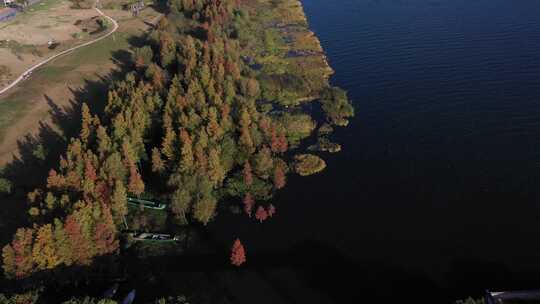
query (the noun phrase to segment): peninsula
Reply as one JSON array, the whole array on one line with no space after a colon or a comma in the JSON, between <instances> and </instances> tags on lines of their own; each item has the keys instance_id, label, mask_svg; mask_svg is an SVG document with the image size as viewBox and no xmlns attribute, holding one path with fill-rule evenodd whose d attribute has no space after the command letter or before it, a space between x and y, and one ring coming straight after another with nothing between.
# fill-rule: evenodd
<instances>
[{"instance_id":1,"label":"peninsula","mask_svg":"<svg viewBox=\"0 0 540 304\"><path fill-rule=\"evenodd\" d=\"M132 49L124 79L110 84L107 101L90 100L81 104L81 122L76 137L70 139L66 149L41 185L27 194L27 202L20 201L21 208L28 208L28 223L17 230L12 240L2 250L4 274L10 280L31 280L54 272L59 281L74 269L91 272L100 263L115 263L135 251L154 246L165 248L180 246L167 235L167 245L131 238L132 231L156 232L156 240L166 232L181 234L195 227L202 230L219 214L232 213L240 219L250 218L254 225L260 225L278 215L279 202L272 199L274 193L284 188L289 174L309 175L323 170L326 165L317 151L306 154L302 142L319 135L326 144L334 126L345 126L354 112L345 92L328 84L332 72L318 38L310 30L299 0L173 0L160 4L165 12L153 30L142 36ZM242 245L238 239L234 244L230 267L241 266L247 259ZM157 254L178 254L177 259L182 260L182 249L159 249ZM312 108L320 108L323 116L315 119ZM181 240L189 245L190 240L188 232ZM1 178L10 184L9 172ZM140 207L132 202L146 202Z\"/></svg>"}]
</instances>

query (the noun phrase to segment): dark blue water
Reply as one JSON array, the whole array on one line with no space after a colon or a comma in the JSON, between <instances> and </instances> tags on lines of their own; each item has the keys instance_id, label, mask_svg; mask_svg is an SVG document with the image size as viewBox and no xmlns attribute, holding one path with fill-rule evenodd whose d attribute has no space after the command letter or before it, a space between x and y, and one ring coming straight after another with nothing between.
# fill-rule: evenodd
<instances>
[{"instance_id":1,"label":"dark blue water","mask_svg":"<svg viewBox=\"0 0 540 304\"><path fill-rule=\"evenodd\" d=\"M348 90L357 112L349 127L338 131L334 138L343 145L343 153L325 156L329 167L322 174L306 178L290 178L288 187L275 198L279 216L263 226L249 226L242 222L234 229L254 251L280 250L313 259L311 266L323 268L323 273L309 272L310 286L328 293L338 300L360 295L354 291L360 288L364 294L372 292L385 299L410 298L447 301L469 295L479 295L486 289L505 289L540 288L540 2L533 0L410 0L406 1L304 0L303 4L312 28L320 39L336 72L332 83ZM356 277L345 278L347 271Z\"/></svg>"}]
</instances>

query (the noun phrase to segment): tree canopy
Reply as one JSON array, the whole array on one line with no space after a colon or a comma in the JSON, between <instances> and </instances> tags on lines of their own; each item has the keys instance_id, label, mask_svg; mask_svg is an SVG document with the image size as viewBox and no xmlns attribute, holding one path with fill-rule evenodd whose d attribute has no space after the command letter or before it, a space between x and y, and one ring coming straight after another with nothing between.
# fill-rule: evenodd
<instances>
[{"instance_id":1,"label":"tree canopy","mask_svg":"<svg viewBox=\"0 0 540 304\"><path fill-rule=\"evenodd\" d=\"M44 186L28 193L30 226L18 229L12 241L2 249L3 269L9 278L24 278L38 271L49 270L59 266L89 265L95 257L114 254L119 251L119 233L128 213L127 197L152 196L169 202L171 214L179 224L200 223L205 226L230 204L242 206L247 215L262 223L275 215L276 207L268 202L274 192L285 187L288 168L295 164L291 157L294 145L311 134L318 124L301 106L289 110L290 105L298 105L302 99L315 99L318 95L330 123L343 125L344 120L354 114L344 91L330 87L327 81L328 73L321 73L321 66L307 67L304 62L323 61L323 56L307 57L302 61L289 57L282 38L287 34L268 27L269 20L293 22L283 10L287 1L233 0L171 0L169 14L162 18L155 30L145 36L145 46L134 49L131 72L110 87L104 113L97 117L86 103L82 105L80 131L60 157L58 165L51 169ZM325 165L322 159L311 155L297 157L296 169L301 175L322 170ZM239 240L233 248L234 264L241 264L246 260ZM9 190L9 184L0 179L2 190Z\"/></svg>"}]
</instances>

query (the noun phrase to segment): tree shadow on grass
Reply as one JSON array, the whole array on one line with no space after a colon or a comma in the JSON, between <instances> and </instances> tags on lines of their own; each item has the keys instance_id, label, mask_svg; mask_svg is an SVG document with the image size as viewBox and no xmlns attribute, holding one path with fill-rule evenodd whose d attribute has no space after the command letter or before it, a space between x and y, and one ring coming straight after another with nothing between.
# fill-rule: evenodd
<instances>
[{"instance_id":1,"label":"tree shadow on grass","mask_svg":"<svg viewBox=\"0 0 540 304\"><path fill-rule=\"evenodd\" d=\"M0 194L2 205L0 209L0 247L9 242L18 227L28 226L27 214L28 206L26 197L27 193L39 187L43 189L50 170L58 168L59 157L64 154L71 138L77 137L80 132L81 120L81 108L83 102L87 103L93 115L102 116L107 101L108 89L113 81L122 79L132 67L130 53L123 49L112 54L117 67L108 74L104 76L97 75L96 80L85 80L84 84L78 88L68 87L73 96L66 106L60 106L58 102L46 94L42 97L49 106L50 123L41 121L38 130L35 134L28 134L17 141L17 155L0 170L0 178L7 178L13 186L10 194ZM2 282L0 282L0 290L2 290Z\"/></svg>"}]
</instances>

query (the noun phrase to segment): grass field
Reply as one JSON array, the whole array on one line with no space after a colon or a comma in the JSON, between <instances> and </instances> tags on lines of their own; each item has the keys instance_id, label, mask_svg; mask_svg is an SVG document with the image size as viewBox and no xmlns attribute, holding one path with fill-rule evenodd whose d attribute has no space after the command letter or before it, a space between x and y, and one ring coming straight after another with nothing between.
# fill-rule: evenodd
<instances>
[{"instance_id":1,"label":"grass field","mask_svg":"<svg viewBox=\"0 0 540 304\"><path fill-rule=\"evenodd\" d=\"M44 0L31 6L11 20L0 24L0 65L8 68L11 73L0 78L0 87L4 87L29 67L46 58L73 46L93 39L100 34L88 35L98 27L95 21L98 14L94 9L78 10L71 8L71 3L67 0ZM53 49L49 49L48 41L54 41L59 44Z\"/></svg>"},{"instance_id":2,"label":"grass field","mask_svg":"<svg viewBox=\"0 0 540 304\"><path fill-rule=\"evenodd\" d=\"M132 36L141 34L148 29L142 19L129 18L127 12L118 11L106 12L112 15L114 19L120 20L120 28L116 33L105 39L94 44L57 59L34 72L29 79L23 82L11 92L0 98L0 167L10 161L17 152L17 141L27 134L37 134L41 123L49 124L54 129L51 119L51 106L61 108L69 107L74 98L73 90L85 89L87 82L97 82L102 77L106 77L116 66L113 56L116 51L129 49L128 39ZM148 19L154 18L157 13L147 8ZM92 100L84 100L88 103L92 103Z\"/></svg>"}]
</instances>

